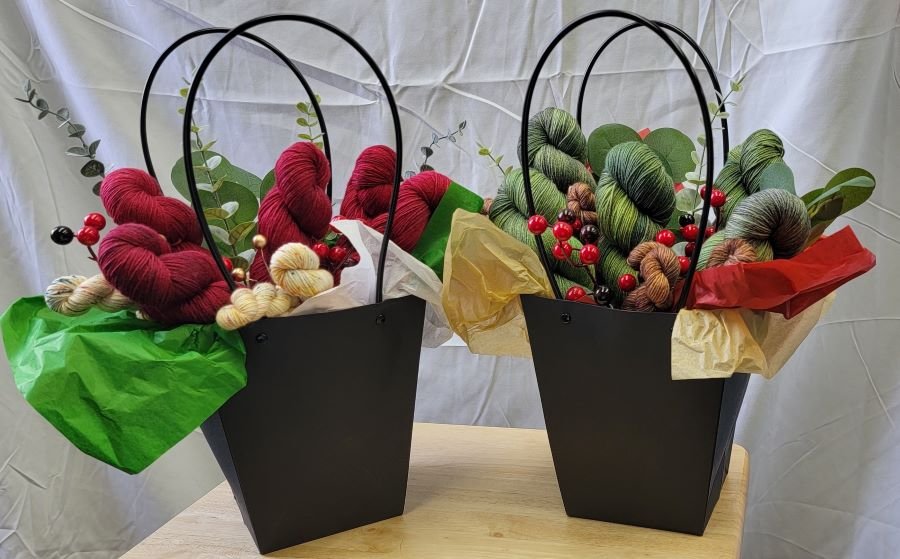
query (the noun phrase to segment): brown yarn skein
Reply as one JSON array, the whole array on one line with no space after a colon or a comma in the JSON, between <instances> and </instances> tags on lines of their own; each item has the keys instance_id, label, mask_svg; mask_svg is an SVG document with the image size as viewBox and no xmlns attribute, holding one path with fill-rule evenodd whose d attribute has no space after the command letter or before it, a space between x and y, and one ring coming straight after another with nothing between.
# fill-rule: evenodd
<instances>
[{"instance_id":1,"label":"brown yarn skein","mask_svg":"<svg viewBox=\"0 0 900 559\"><path fill-rule=\"evenodd\" d=\"M581 182L577 182L569 186L566 197L566 207L574 212L577 219L581 220L583 224L597 224L597 216L594 193L587 184Z\"/></svg>"},{"instance_id":2,"label":"brown yarn skein","mask_svg":"<svg viewBox=\"0 0 900 559\"><path fill-rule=\"evenodd\" d=\"M755 250L751 244L744 239L736 238L727 239L713 249L710 253L707 263L707 268L719 266L753 262L757 261L757 255Z\"/></svg>"},{"instance_id":3,"label":"brown yarn skein","mask_svg":"<svg viewBox=\"0 0 900 559\"><path fill-rule=\"evenodd\" d=\"M652 240L638 244L632 251L626 260L632 268L639 269L643 282L626 296L622 304L622 309L648 312L669 310L673 303L673 289L680 276L680 267L677 255L668 247Z\"/></svg>"}]
</instances>

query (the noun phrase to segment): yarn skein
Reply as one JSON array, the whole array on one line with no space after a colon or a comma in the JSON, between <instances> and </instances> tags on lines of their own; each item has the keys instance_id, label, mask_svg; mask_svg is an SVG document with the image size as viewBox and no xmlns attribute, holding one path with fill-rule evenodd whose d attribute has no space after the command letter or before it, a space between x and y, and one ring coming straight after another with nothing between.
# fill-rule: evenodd
<instances>
[{"instance_id":1,"label":"yarn skein","mask_svg":"<svg viewBox=\"0 0 900 559\"><path fill-rule=\"evenodd\" d=\"M710 251L706 266L707 268L742 263L756 262L757 258L756 252L752 245L747 241L737 238L732 239L727 239Z\"/></svg>"},{"instance_id":2,"label":"yarn skein","mask_svg":"<svg viewBox=\"0 0 900 559\"><path fill-rule=\"evenodd\" d=\"M331 175L329 162L323 152L310 142L298 142L287 148L278 159L274 168L275 184L266 195L260 205L258 217L258 230L268 241L251 265L251 277L258 281L270 280L265 264L279 247L288 243L300 243L311 245L327 234L331 217L331 201L325 191Z\"/></svg>"},{"instance_id":3,"label":"yarn skein","mask_svg":"<svg viewBox=\"0 0 900 559\"><path fill-rule=\"evenodd\" d=\"M319 258L313 250L304 244L300 243L289 243L281 246L273 255L270 264L271 274L276 284L288 294L297 297L301 300L306 300L317 294L332 288L334 284L334 277L328 270L320 269L320 263Z\"/></svg>"},{"instance_id":4,"label":"yarn skein","mask_svg":"<svg viewBox=\"0 0 900 559\"><path fill-rule=\"evenodd\" d=\"M770 164L783 163L784 150L782 141L775 133L767 129L761 129L754 132L741 144L730 150L726 162L715 181L715 186L726 195L726 203L719 209L718 224L720 229L725 225L736 207L742 200L762 189L761 176Z\"/></svg>"},{"instance_id":5,"label":"yarn skein","mask_svg":"<svg viewBox=\"0 0 900 559\"><path fill-rule=\"evenodd\" d=\"M811 229L810 219L803 200L788 191L776 189L768 189L756 193L742 200L735 208L725 228L725 237L732 239L744 239L752 245L757 255L757 260L770 260L774 258L789 258L800 252L805 244Z\"/></svg>"},{"instance_id":6,"label":"yarn skein","mask_svg":"<svg viewBox=\"0 0 900 559\"><path fill-rule=\"evenodd\" d=\"M392 148L382 145L377 145L365 148L357 159L347 185L340 209L341 215L346 218L360 220L367 224L373 219L388 211L393 187L393 183L396 170L396 153Z\"/></svg>"},{"instance_id":7,"label":"yarn skein","mask_svg":"<svg viewBox=\"0 0 900 559\"><path fill-rule=\"evenodd\" d=\"M597 217L595 197L594 192L588 184L578 182L569 186L566 196L566 207L574 212L577 219L581 220L583 224L597 224Z\"/></svg>"},{"instance_id":8,"label":"yarn skein","mask_svg":"<svg viewBox=\"0 0 900 559\"><path fill-rule=\"evenodd\" d=\"M289 294L281 288L270 283L260 282L251 289L244 287L239 288L232 292L230 297L231 303L219 309L216 315L216 323L225 330L235 330L266 317L275 317L285 314L300 304L299 298Z\"/></svg>"},{"instance_id":9,"label":"yarn skein","mask_svg":"<svg viewBox=\"0 0 900 559\"><path fill-rule=\"evenodd\" d=\"M68 275L57 278L46 288L44 295L45 301L50 309L61 314L72 316L77 316L85 313L92 308L96 307L106 312L115 312L134 307L134 303L127 297L114 288L100 273L89 278L78 275Z\"/></svg>"},{"instance_id":10,"label":"yarn skein","mask_svg":"<svg viewBox=\"0 0 900 559\"><path fill-rule=\"evenodd\" d=\"M632 250L627 259L628 265L639 270L643 281L639 286L625 296L622 306L623 310L646 311L669 311L674 303L673 294L674 287L680 276L680 265L677 256L672 249L654 241L647 241L639 244Z\"/></svg>"},{"instance_id":11,"label":"yarn skein","mask_svg":"<svg viewBox=\"0 0 900 559\"><path fill-rule=\"evenodd\" d=\"M432 215L448 190L452 181L449 177L434 171L425 171L412 176L403 181L400 186L395 216L391 233L391 240L402 249L408 252L414 249L422 235ZM385 228L388 214L384 212L370 221L369 226L383 233Z\"/></svg>"},{"instance_id":12,"label":"yarn skein","mask_svg":"<svg viewBox=\"0 0 900 559\"><path fill-rule=\"evenodd\" d=\"M570 185L580 182L587 184L593 192L597 186L593 176L586 168L587 154L587 141L576 119L568 112L555 107L550 107L537 113L529 120L527 142L528 166L538 170L552 181L560 191L567 192Z\"/></svg>"},{"instance_id":13,"label":"yarn skein","mask_svg":"<svg viewBox=\"0 0 900 559\"><path fill-rule=\"evenodd\" d=\"M200 246L202 234L194 212L187 204L174 198L164 196L157 180L143 170L131 168L122 168L110 172L101 183L100 198L107 213L117 225L133 223L147 226L164 236L174 251L187 250L203 250Z\"/></svg>"},{"instance_id":14,"label":"yarn skein","mask_svg":"<svg viewBox=\"0 0 900 559\"><path fill-rule=\"evenodd\" d=\"M664 228L675 208L675 196L672 177L667 173L664 163L654 151L641 142L632 141L618 144L608 151L604 170L599 180L596 198L597 217L602 238L600 243L601 253L600 267L604 283L612 290L614 301L622 301L624 294L618 287L618 278L625 273L636 275L634 267L629 264L626 257L640 243L652 240L659 231Z\"/></svg>"},{"instance_id":15,"label":"yarn skein","mask_svg":"<svg viewBox=\"0 0 900 559\"><path fill-rule=\"evenodd\" d=\"M152 319L166 324L209 323L214 321L217 310L229 302L230 294L228 284L222 279L211 255L205 251L187 251L173 252L168 242L159 233L145 225L130 223L114 227L101 241L98 253L98 264L103 275L116 289L136 303L145 314Z\"/></svg>"}]
</instances>

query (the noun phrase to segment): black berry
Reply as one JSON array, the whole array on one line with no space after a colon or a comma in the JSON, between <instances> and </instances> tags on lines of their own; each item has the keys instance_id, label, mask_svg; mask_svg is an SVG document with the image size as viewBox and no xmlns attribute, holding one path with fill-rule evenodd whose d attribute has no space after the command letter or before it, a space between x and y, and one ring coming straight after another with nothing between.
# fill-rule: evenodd
<instances>
[{"instance_id":1,"label":"black berry","mask_svg":"<svg viewBox=\"0 0 900 559\"><path fill-rule=\"evenodd\" d=\"M611 290L605 285L598 285L594 291L593 295L595 302L599 305L608 305L612 298Z\"/></svg>"},{"instance_id":2,"label":"black berry","mask_svg":"<svg viewBox=\"0 0 900 559\"><path fill-rule=\"evenodd\" d=\"M74 240L74 234L72 229L66 226L61 225L54 228L51 233L51 239L55 244L62 245L68 245Z\"/></svg>"},{"instance_id":3,"label":"black berry","mask_svg":"<svg viewBox=\"0 0 900 559\"><path fill-rule=\"evenodd\" d=\"M559 212L557 217L557 221L565 222L571 224L575 222L576 218L576 214L570 209L566 209Z\"/></svg>"},{"instance_id":4,"label":"black berry","mask_svg":"<svg viewBox=\"0 0 900 559\"><path fill-rule=\"evenodd\" d=\"M692 213L684 213L679 218L679 224L682 228L687 225L695 223L695 219Z\"/></svg>"},{"instance_id":5,"label":"black berry","mask_svg":"<svg viewBox=\"0 0 900 559\"><path fill-rule=\"evenodd\" d=\"M588 244L592 244L596 243L599 239L600 233L599 229L596 225L590 224L586 224L580 229L579 233L579 237L582 242Z\"/></svg>"}]
</instances>

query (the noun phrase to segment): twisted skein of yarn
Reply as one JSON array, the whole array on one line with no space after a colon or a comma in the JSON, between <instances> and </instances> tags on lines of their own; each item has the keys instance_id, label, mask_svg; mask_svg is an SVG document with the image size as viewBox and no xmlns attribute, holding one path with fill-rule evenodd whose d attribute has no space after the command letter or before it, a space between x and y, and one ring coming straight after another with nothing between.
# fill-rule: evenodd
<instances>
[{"instance_id":1,"label":"twisted skein of yarn","mask_svg":"<svg viewBox=\"0 0 900 559\"><path fill-rule=\"evenodd\" d=\"M805 244L811 229L810 219L803 201L792 193L777 189L768 189L756 193L742 200L734 209L725 228L725 237L731 239L744 239L752 245L759 260L770 260L774 258L789 258L800 252Z\"/></svg>"},{"instance_id":2,"label":"twisted skein of yarn","mask_svg":"<svg viewBox=\"0 0 900 559\"><path fill-rule=\"evenodd\" d=\"M134 223L147 226L164 236L174 251L200 249L202 234L193 209L182 201L164 196L157 180L143 170L131 168L122 168L110 172L101 183L100 192L101 200L106 211L116 224Z\"/></svg>"},{"instance_id":3,"label":"twisted skein of yarn","mask_svg":"<svg viewBox=\"0 0 900 559\"><path fill-rule=\"evenodd\" d=\"M435 171L425 171L412 176L403 181L400 186L395 216L392 227L391 240L402 249L408 252L414 249L422 235L430 219L452 182L450 178ZM370 220L369 226L383 233L385 228L388 214L385 212Z\"/></svg>"},{"instance_id":4,"label":"twisted skein of yarn","mask_svg":"<svg viewBox=\"0 0 900 559\"><path fill-rule=\"evenodd\" d=\"M489 217L495 225L517 240L537 251L536 237L527 229L528 211L524 186L523 170L517 168L507 174L490 207ZM566 206L566 198L550 179L535 169L530 169L530 175L536 213L545 217L551 223L555 222L558 211ZM592 285L590 275L584 268L575 267L568 261L558 261L551 258L552 267L558 284L563 291L576 284L584 287ZM550 227L542 235L544 246L548 250L557 242ZM575 259L581 244L573 237L570 241Z\"/></svg>"},{"instance_id":5,"label":"twisted skein of yarn","mask_svg":"<svg viewBox=\"0 0 900 559\"><path fill-rule=\"evenodd\" d=\"M299 298L289 294L281 288L270 283L260 282L251 289L244 287L239 288L232 292L230 297L231 303L219 309L216 315L216 323L225 330L235 330L254 322L264 317L276 317L284 314L297 306L300 302Z\"/></svg>"},{"instance_id":6,"label":"twisted skein of yarn","mask_svg":"<svg viewBox=\"0 0 900 559\"><path fill-rule=\"evenodd\" d=\"M636 275L634 267L629 265L626 256L640 243L654 239L655 235L667 224L675 206L675 196L672 177L667 173L663 162L652 149L639 141L619 143L608 152L604 170L598 182L597 197L597 216L602 238L599 244L601 251L601 272L605 284L610 287L615 301L622 301L624 294L618 287L618 278L624 274Z\"/></svg>"},{"instance_id":7,"label":"twisted skein of yarn","mask_svg":"<svg viewBox=\"0 0 900 559\"><path fill-rule=\"evenodd\" d=\"M257 255L251 267L251 277L258 281L270 280L265 264L276 250L284 244L297 242L312 245L327 234L331 217L331 201L326 192L327 184L331 176L330 165L324 153L310 142L298 142L287 148L277 160L274 171L275 185L265 196L260 206L258 217L258 231L268 240L262 251L262 258Z\"/></svg>"},{"instance_id":8,"label":"twisted skein of yarn","mask_svg":"<svg viewBox=\"0 0 900 559\"><path fill-rule=\"evenodd\" d=\"M341 214L344 218L361 220L366 223L388 211L396 168L396 153L390 147L382 145L376 145L364 149L357 159L352 173L348 181L344 197L340 209Z\"/></svg>"},{"instance_id":9,"label":"twisted skein of yarn","mask_svg":"<svg viewBox=\"0 0 900 559\"><path fill-rule=\"evenodd\" d=\"M584 183L578 182L569 186L566 196L566 207L574 212L577 219L581 220L583 224L597 224L597 217L595 197L594 192L590 186Z\"/></svg>"},{"instance_id":10,"label":"twisted skein of yarn","mask_svg":"<svg viewBox=\"0 0 900 559\"><path fill-rule=\"evenodd\" d=\"M320 263L319 258L313 250L304 244L300 243L289 243L281 246L273 255L270 264L271 274L276 284L288 294L305 300L334 286L334 277L328 270L320 269Z\"/></svg>"},{"instance_id":11,"label":"twisted skein of yarn","mask_svg":"<svg viewBox=\"0 0 900 559\"><path fill-rule=\"evenodd\" d=\"M114 288L100 273L89 278L78 275L68 275L57 278L46 288L44 295L45 301L51 310L69 316L75 316L83 314L95 307L107 312L113 312L134 307L134 303L127 297Z\"/></svg>"},{"instance_id":12,"label":"twisted skein of yarn","mask_svg":"<svg viewBox=\"0 0 900 559\"><path fill-rule=\"evenodd\" d=\"M560 191L565 193L572 184L579 182L587 184L593 192L597 184L592 175L586 168L587 154L587 141L577 121L570 113L554 107L550 107L537 113L529 120L527 142L528 166L538 170L552 181Z\"/></svg>"},{"instance_id":13,"label":"twisted skein of yarn","mask_svg":"<svg viewBox=\"0 0 900 559\"><path fill-rule=\"evenodd\" d=\"M782 141L775 133L767 129L761 129L754 132L741 144L730 150L726 162L715 181L715 186L726 194L726 203L719 209L719 228L726 224L737 205L745 198L761 190L761 176L768 166L774 163L783 163L784 150Z\"/></svg>"},{"instance_id":14,"label":"twisted skein of yarn","mask_svg":"<svg viewBox=\"0 0 900 559\"><path fill-rule=\"evenodd\" d=\"M114 227L101 241L98 253L98 263L103 275L116 289L136 303L146 315L152 319L166 324L209 323L214 321L217 310L229 302L230 294L228 284L223 280L211 255L205 251L187 251L173 252L168 242L154 230L145 225L129 223Z\"/></svg>"},{"instance_id":15,"label":"twisted skein of yarn","mask_svg":"<svg viewBox=\"0 0 900 559\"><path fill-rule=\"evenodd\" d=\"M727 239L713 248L710 252L706 264L706 268L741 263L748 263L757 261L757 255L755 250L749 242L738 238Z\"/></svg>"},{"instance_id":16,"label":"twisted skein of yarn","mask_svg":"<svg viewBox=\"0 0 900 559\"><path fill-rule=\"evenodd\" d=\"M677 256L672 249L654 241L642 242L634 248L628 256L627 261L628 265L639 270L643 281L637 288L627 294L622 304L622 309L638 311L666 311L672 308L673 301L673 290L680 275L680 266Z\"/></svg>"}]
</instances>

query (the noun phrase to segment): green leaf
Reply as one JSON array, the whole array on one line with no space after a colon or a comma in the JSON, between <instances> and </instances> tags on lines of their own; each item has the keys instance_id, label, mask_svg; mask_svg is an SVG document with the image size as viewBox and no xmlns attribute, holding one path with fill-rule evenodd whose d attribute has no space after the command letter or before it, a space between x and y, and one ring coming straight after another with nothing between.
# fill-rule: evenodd
<instances>
[{"instance_id":1,"label":"green leaf","mask_svg":"<svg viewBox=\"0 0 900 559\"><path fill-rule=\"evenodd\" d=\"M778 161L768 165L761 174L759 180L760 190L771 189L780 189L795 194L794 176L792 171L783 161Z\"/></svg>"},{"instance_id":2,"label":"green leaf","mask_svg":"<svg viewBox=\"0 0 900 559\"><path fill-rule=\"evenodd\" d=\"M80 173L84 176L89 178L92 177L99 176L103 174L105 170L104 165L100 161L94 160L90 160L81 168Z\"/></svg>"},{"instance_id":3,"label":"green leaf","mask_svg":"<svg viewBox=\"0 0 900 559\"><path fill-rule=\"evenodd\" d=\"M56 117L58 122L66 122L69 118L70 114L68 109L65 107L60 107L56 112Z\"/></svg>"},{"instance_id":4,"label":"green leaf","mask_svg":"<svg viewBox=\"0 0 900 559\"><path fill-rule=\"evenodd\" d=\"M225 211L226 215L223 219L226 219L231 217L236 213L239 208L239 203L235 201L230 201L222 204L221 209Z\"/></svg>"},{"instance_id":5,"label":"green leaf","mask_svg":"<svg viewBox=\"0 0 900 559\"><path fill-rule=\"evenodd\" d=\"M197 176L197 180L207 182L211 179L214 185L220 179L237 183L251 190L255 195L259 190L260 179L253 174L231 164L226 158L211 150L203 153L196 151L192 153L192 164L197 165L203 165L203 155L206 155L207 160L216 155L223 158L217 167L209 172L210 176ZM172 183L181 196L186 200L190 199L185 173L183 158L179 158L175 163L170 174Z\"/></svg>"},{"instance_id":6,"label":"green leaf","mask_svg":"<svg viewBox=\"0 0 900 559\"><path fill-rule=\"evenodd\" d=\"M698 191L690 188L684 188L675 195L676 204L676 208L679 212L686 213L692 213L702 202L701 198Z\"/></svg>"},{"instance_id":7,"label":"green leaf","mask_svg":"<svg viewBox=\"0 0 900 559\"><path fill-rule=\"evenodd\" d=\"M228 215L227 211L222 208L205 208L204 211L204 216L208 219L215 219L222 220L227 219Z\"/></svg>"},{"instance_id":8,"label":"green leaf","mask_svg":"<svg viewBox=\"0 0 900 559\"><path fill-rule=\"evenodd\" d=\"M317 103L321 103L322 99L320 95L318 94L314 94L315 100L316 98Z\"/></svg>"},{"instance_id":9,"label":"green leaf","mask_svg":"<svg viewBox=\"0 0 900 559\"><path fill-rule=\"evenodd\" d=\"M876 182L874 176L866 170L859 168L848 168L839 172L823 187L809 192L801 198L806 205L813 227L809 240L814 240L839 216L844 214L864 203L872 195Z\"/></svg>"},{"instance_id":10,"label":"green leaf","mask_svg":"<svg viewBox=\"0 0 900 559\"><path fill-rule=\"evenodd\" d=\"M731 81L730 83L730 87L731 91L735 92L739 92L742 88L742 84L738 81Z\"/></svg>"},{"instance_id":11,"label":"green leaf","mask_svg":"<svg viewBox=\"0 0 900 559\"><path fill-rule=\"evenodd\" d=\"M31 102L34 97L36 96L36 92L35 90L31 90L28 94L27 102Z\"/></svg>"},{"instance_id":12,"label":"green leaf","mask_svg":"<svg viewBox=\"0 0 900 559\"><path fill-rule=\"evenodd\" d=\"M705 135L702 134L697 137L697 141L699 145L704 146L706 145L706 140Z\"/></svg>"},{"instance_id":13,"label":"green leaf","mask_svg":"<svg viewBox=\"0 0 900 559\"><path fill-rule=\"evenodd\" d=\"M210 171L216 169L222 162L222 157L218 155L212 156L207 159L206 165Z\"/></svg>"},{"instance_id":14,"label":"green leaf","mask_svg":"<svg viewBox=\"0 0 900 559\"><path fill-rule=\"evenodd\" d=\"M275 180L274 169L272 169L264 176L260 185L259 190L259 199L263 200L268 192L275 184Z\"/></svg>"},{"instance_id":15,"label":"green leaf","mask_svg":"<svg viewBox=\"0 0 900 559\"><path fill-rule=\"evenodd\" d=\"M588 140L587 149L588 159L594 174L599 176L605 167L605 159L607 154L612 147L618 144L630 141L642 141L637 132L627 126L620 124L611 123L600 126L591 133Z\"/></svg>"},{"instance_id":16,"label":"green leaf","mask_svg":"<svg viewBox=\"0 0 900 559\"><path fill-rule=\"evenodd\" d=\"M30 93L33 89L32 83L30 79L26 79L26 80L23 84L23 91L26 95Z\"/></svg>"},{"instance_id":17,"label":"green leaf","mask_svg":"<svg viewBox=\"0 0 900 559\"><path fill-rule=\"evenodd\" d=\"M45 110L39 113L37 117L38 120L41 120L46 117L49 113L49 111Z\"/></svg>"},{"instance_id":18,"label":"green leaf","mask_svg":"<svg viewBox=\"0 0 900 559\"><path fill-rule=\"evenodd\" d=\"M504 175L508 175L513 170L513 166L508 166L504 171Z\"/></svg>"},{"instance_id":19,"label":"green leaf","mask_svg":"<svg viewBox=\"0 0 900 559\"><path fill-rule=\"evenodd\" d=\"M221 227L214 225L209 225L210 231L217 241L221 242L227 245L229 244L229 235L227 231Z\"/></svg>"},{"instance_id":20,"label":"green leaf","mask_svg":"<svg viewBox=\"0 0 900 559\"><path fill-rule=\"evenodd\" d=\"M421 152L426 156L424 157L429 157L433 155L433 151L430 147L424 146L420 148Z\"/></svg>"},{"instance_id":21,"label":"green leaf","mask_svg":"<svg viewBox=\"0 0 900 559\"><path fill-rule=\"evenodd\" d=\"M245 270L245 271L249 270L250 262L248 259L240 255L236 256L232 256L228 258L231 260L233 268L240 268Z\"/></svg>"},{"instance_id":22,"label":"green leaf","mask_svg":"<svg viewBox=\"0 0 900 559\"><path fill-rule=\"evenodd\" d=\"M685 174L695 168L695 163L691 157L691 153L695 150L695 146L688 136L673 128L661 128L651 131L644 139L644 143L659 155L667 165L675 183L685 181Z\"/></svg>"},{"instance_id":23,"label":"green leaf","mask_svg":"<svg viewBox=\"0 0 900 559\"><path fill-rule=\"evenodd\" d=\"M698 155L696 150L691 152L691 159L695 165L699 165L700 164L700 160L699 155Z\"/></svg>"},{"instance_id":24,"label":"green leaf","mask_svg":"<svg viewBox=\"0 0 900 559\"><path fill-rule=\"evenodd\" d=\"M482 156L490 156L490 152L488 148L483 147L478 150L478 154Z\"/></svg>"},{"instance_id":25,"label":"green leaf","mask_svg":"<svg viewBox=\"0 0 900 559\"><path fill-rule=\"evenodd\" d=\"M185 113L185 107L181 107L177 109L178 114L184 115Z\"/></svg>"},{"instance_id":26,"label":"green leaf","mask_svg":"<svg viewBox=\"0 0 900 559\"><path fill-rule=\"evenodd\" d=\"M230 230L229 235L229 241L232 245L236 245L240 241L246 238L256 226L256 221L248 221L240 223Z\"/></svg>"},{"instance_id":27,"label":"green leaf","mask_svg":"<svg viewBox=\"0 0 900 559\"><path fill-rule=\"evenodd\" d=\"M213 185L212 185L208 183L201 182L196 183L196 188L200 191L214 192L213 191Z\"/></svg>"},{"instance_id":28,"label":"green leaf","mask_svg":"<svg viewBox=\"0 0 900 559\"><path fill-rule=\"evenodd\" d=\"M200 151L204 152L209 151L212 147L212 146L216 144L217 140L213 140L213 141L207 143L200 148Z\"/></svg>"},{"instance_id":29,"label":"green leaf","mask_svg":"<svg viewBox=\"0 0 900 559\"><path fill-rule=\"evenodd\" d=\"M73 123L70 122L67 127L67 130L69 134L69 137L76 137L80 138L84 135L85 131L85 127L81 124Z\"/></svg>"},{"instance_id":30,"label":"green leaf","mask_svg":"<svg viewBox=\"0 0 900 559\"><path fill-rule=\"evenodd\" d=\"M225 179L225 177L224 177L217 179L210 187L210 191L212 192L216 192L221 188L224 183Z\"/></svg>"},{"instance_id":31,"label":"green leaf","mask_svg":"<svg viewBox=\"0 0 900 559\"><path fill-rule=\"evenodd\" d=\"M459 131L460 130L465 129L467 125L467 121L463 120L458 126Z\"/></svg>"},{"instance_id":32,"label":"green leaf","mask_svg":"<svg viewBox=\"0 0 900 559\"><path fill-rule=\"evenodd\" d=\"M88 149L89 153L91 157L95 156L101 140L99 139L91 143Z\"/></svg>"},{"instance_id":33,"label":"green leaf","mask_svg":"<svg viewBox=\"0 0 900 559\"><path fill-rule=\"evenodd\" d=\"M302 117L299 117L296 119L296 123L301 126L307 127L311 126L310 125L306 118Z\"/></svg>"},{"instance_id":34,"label":"green leaf","mask_svg":"<svg viewBox=\"0 0 900 559\"><path fill-rule=\"evenodd\" d=\"M315 143L314 141L314 145L321 150L322 149L324 149L324 143L319 141L316 141Z\"/></svg>"},{"instance_id":35,"label":"green leaf","mask_svg":"<svg viewBox=\"0 0 900 559\"><path fill-rule=\"evenodd\" d=\"M309 107L307 103L305 102L298 102L296 106L298 110L299 111L304 114L309 115Z\"/></svg>"},{"instance_id":36,"label":"green leaf","mask_svg":"<svg viewBox=\"0 0 900 559\"><path fill-rule=\"evenodd\" d=\"M35 103L36 107L42 111L47 111L49 110L49 106L47 102L47 101L42 98L38 98Z\"/></svg>"},{"instance_id":37,"label":"green leaf","mask_svg":"<svg viewBox=\"0 0 900 559\"><path fill-rule=\"evenodd\" d=\"M88 150L81 146L75 146L67 149L66 151L66 155L81 157L88 156Z\"/></svg>"},{"instance_id":38,"label":"green leaf","mask_svg":"<svg viewBox=\"0 0 900 559\"><path fill-rule=\"evenodd\" d=\"M449 136L448 134L448 139L449 139L451 143L456 143L457 141L455 137L451 133Z\"/></svg>"},{"instance_id":39,"label":"green leaf","mask_svg":"<svg viewBox=\"0 0 900 559\"><path fill-rule=\"evenodd\" d=\"M711 115L715 115L717 114L719 109L719 105L715 102L711 101L707 103L707 106L708 110Z\"/></svg>"},{"instance_id":40,"label":"green leaf","mask_svg":"<svg viewBox=\"0 0 900 559\"><path fill-rule=\"evenodd\" d=\"M201 127L197 125L191 125L190 129L192 133L198 133L201 131Z\"/></svg>"},{"instance_id":41,"label":"green leaf","mask_svg":"<svg viewBox=\"0 0 900 559\"><path fill-rule=\"evenodd\" d=\"M203 208L218 208L223 207L227 209L233 207L226 205L230 202L237 203L237 208L233 215L229 216L229 224L240 223L256 219L259 207L259 202L255 193L240 184L226 180L215 193L202 191L199 193ZM214 224L228 228L222 220Z\"/></svg>"},{"instance_id":42,"label":"green leaf","mask_svg":"<svg viewBox=\"0 0 900 559\"><path fill-rule=\"evenodd\" d=\"M189 91L189 87L183 87L178 90L179 95L183 98L187 98Z\"/></svg>"},{"instance_id":43,"label":"green leaf","mask_svg":"<svg viewBox=\"0 0 900 559\"><path fill-rule=\"evenodd\" d=\"M298 137L305 140L310 141L312 141L313 137L308 134L302 133L297 135L299 136Z\"/></svg>"},{"instance_id":44,"label":"green leaf","mask_svg":"<svg viewBox=\"0 0 900 559\"><path fill-rule=\"evenodd\" d=\"M94 195L99 196L102 184L102 181L98 181L93 185L92 190L92 191Z\"/></svg>"}]
</instances>

